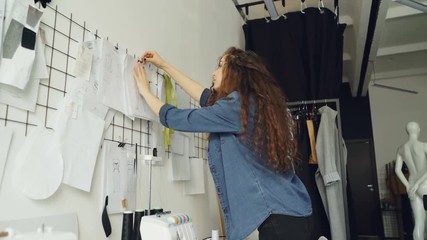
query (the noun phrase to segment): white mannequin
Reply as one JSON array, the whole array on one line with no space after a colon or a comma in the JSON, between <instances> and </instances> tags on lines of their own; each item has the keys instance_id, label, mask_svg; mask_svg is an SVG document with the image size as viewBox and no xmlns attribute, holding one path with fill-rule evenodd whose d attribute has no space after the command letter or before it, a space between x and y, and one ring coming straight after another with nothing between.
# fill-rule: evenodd
<instances>
[{"instance_id":1,"label":"white mannequin","mask_svg":"<svg viewBox=\"0 0 427 240\"><path fill-rule=\"evenodd\" d=\"M425 143L418 141L420 130L419 124L415 122L409 122L406 127L409 137L408 141L399 147L397 151L397 155L395 169L396 174L405 186L410 200L414 220L415 224L413 232L413 240L424 240L425 225L426 217L426 212L423 205L423 195L427 195L427 161L426 157L427 151L427 143ZM402 171L403 161L407 165L409 172L409 180L406 179Z\"/></svg>"}]
</instances>

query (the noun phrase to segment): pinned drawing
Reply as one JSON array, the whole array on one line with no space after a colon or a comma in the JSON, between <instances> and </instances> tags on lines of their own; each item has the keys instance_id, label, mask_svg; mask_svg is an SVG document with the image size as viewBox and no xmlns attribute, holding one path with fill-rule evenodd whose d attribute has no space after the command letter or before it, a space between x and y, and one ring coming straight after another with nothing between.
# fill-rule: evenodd
<instances>
[{"instance_id":1,"label":"pinned drawing","mask_svg":"<svg viewBox=\"0 0 427 240\"><path fill-rule=\"evenodd\" d=\"M100 156L101 160L104 165L104 173L103 193L101 197L101 201L102 203L107 195L109 199L108 210L109 214L121 213L126 210L135 210L136 206L136 181L137 177L135 147L129 144L126 144L122 147L118 146L118 143L106 140L102 144L102 152Z\"/></svg>"}]
</instances>

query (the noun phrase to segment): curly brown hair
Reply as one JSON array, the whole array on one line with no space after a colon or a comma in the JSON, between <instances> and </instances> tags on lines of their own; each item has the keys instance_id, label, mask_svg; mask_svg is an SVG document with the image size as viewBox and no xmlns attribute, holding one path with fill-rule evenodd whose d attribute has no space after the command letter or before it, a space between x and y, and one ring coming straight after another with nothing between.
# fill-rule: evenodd
<instances>
[{"instance_id":1,"label":"curly brown hair","mask_svg":"<svg viewBox=\"0 0 427 240\"><path fill-rule=\"evenodd\" d=\"M223 67L223 77L221 85L217 90L211 89L211 95L207 105L212 105L219 99L225 97L235 90L240 94L241 108L241 127L242 125L241 140L247 142L247 135L250 103L250 99L254 100L255 106L255 111L254 128L249 135L249 143L261 157L266 155L265 164L278 172L284 172L291 169L293 164L298 164L297 151L297 142L295 136L292 117L287 110L287 103L286 98L275 79L264 63L263 59L253 52L231 47L224 53L225 59Z\"/></svg>"}]
</instances>

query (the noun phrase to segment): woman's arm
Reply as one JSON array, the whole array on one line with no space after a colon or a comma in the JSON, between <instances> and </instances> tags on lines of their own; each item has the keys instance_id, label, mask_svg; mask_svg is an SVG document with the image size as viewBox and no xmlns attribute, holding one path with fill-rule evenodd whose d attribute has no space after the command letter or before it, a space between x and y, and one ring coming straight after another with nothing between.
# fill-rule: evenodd
<instances>
[{"instance_id":1,"label":"woman's arm","mask_svg":"<svg viewBox=\"0 0 427 240\"><path fill-rule=\"evenodd\" d=\"M158 53L154 51L147 51L142 55L143 63L149 62L153 64L157 67L163 70L171 76L179 86L183 88L186 93L192 98L197 101L200 101L200 97L202 93L205 88L197 82L182 73L177 69L173 66L162 59Z\"/></svg>"},{"instance_id":2,"label":"woman's arm","mask_svg":"<svg viewBox=\"0 0 427 240\"><path fill-rule=\"evenodd\" d=\"M159 114L160 108L165 104L153 94L151 92L149 85L149 81L147 80L145 72L144 67L141 63L138 62L134 68L133 71L133 76L136 81L138 88L139 92L143 97L146 101L148 105L155 114L159 117Z\"/></svg>"},{"instance_id":3,"label":"woman's arm","mask_svg":"<svg viewBox=\"0 0 427 240\"><path fill-rule=\"evenodd\" d=\"M150 91L148 79L146 77L144 68L141 63L138 63L133 70L133 75L137 83L138 89L140 93L144 98L149 106L153 111L160 118L160 122L165 126L172 129L188 132L219 132L240 133L240 103L237 92L234 92L227 97L218 101L212 106L193 109L178 109L172 105L166 104L159 99ZM206 91L205 94L201 97L206 98L208 94Z\"/></svg>"}]
</instances>

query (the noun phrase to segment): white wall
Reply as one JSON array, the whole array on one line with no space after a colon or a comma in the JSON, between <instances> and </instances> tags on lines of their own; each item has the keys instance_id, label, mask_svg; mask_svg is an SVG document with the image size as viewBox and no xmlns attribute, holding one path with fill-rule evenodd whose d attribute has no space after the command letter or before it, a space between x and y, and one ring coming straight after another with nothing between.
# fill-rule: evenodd
<instances>
[{"instance_id":1,"label":"white wall","mask_svg":"<svg viewBox=\"0 0 427 240\"><path fill-rule=\"evenodd\" d=\"M420 75L418 76L411 76L403 78L397 78L378 81L382 84L405 89L418 91L418 94L413 94L387 89L376 87L371 85L369 88L369 94L371 110L375 153L378 175L378 179L380 190L380 198L387 196L388 192L385 185L385 165L390 162L396 159L396 149L407 140L408 136L405 129L406 125L409 121L415 121L419 123L421 128L421 133L419 137L419 141L427 142L427 110L426 106L427 100L427 75Z\"/></svg>"},{"instance_id":2,"label":"white wall","mask_svg":"<svg viewBox=\"0 0 427 240\"><path fill-rule=\"evenodd\" d=\"M204 86L209 87L211 80L211 73L216 66L219 56L230 46L244 47L244 41L243 34L241 29L242 21L232 1L226 0L205 1L195 0L157 0L153 1L145 0L116 1L110 0L93 0L89 1L81 0L54 0L50 5L58 5L58 10L68 16L72 13L75 20L79 22L86 21L86 27L93 32L96 28L101 37L108 37L111 42L127 48L130 53L139 55L144 51L150 49L156 50L166 59L188 75L201 82ZM46 200L38 201L29 200L13 188L14 165L13 160L21 144L24 140L24 133L21 125L9 122L8 126L14 128L15 132L2 185L0 189L0 220L7 220L73 212L78 214L80 236L81 240L105 239L100 219L100 186L101 166L97 163L92 185L92 191L88 193L63 185L59 189L53 196ZM153 197L152 206L189 214L193 219L199 240L211 235L210 230L219 228L216 196L209 172L205 167L208 184L208 194L197 196L183 196L183 186L178 183L172 183L169 179L171 163L167 160L163 167L154 167L153 172ZM147 170L145 166L141 171L141 179L138 196L138 208L147 208ZM110 218L112 222L113 232L109 239L120 239L121 229L121 215L115 215ZM13 0L7 0L8 6L12 4ZM4 108L0 108L0 115L4 113Z\"/></svg>"}]
</instances>

